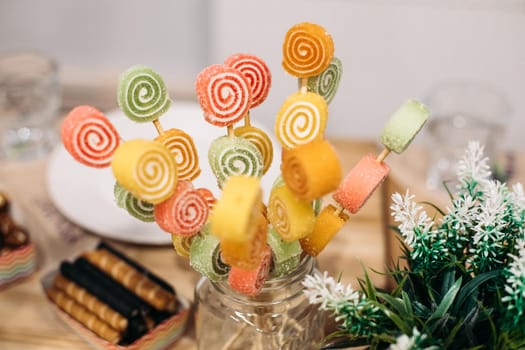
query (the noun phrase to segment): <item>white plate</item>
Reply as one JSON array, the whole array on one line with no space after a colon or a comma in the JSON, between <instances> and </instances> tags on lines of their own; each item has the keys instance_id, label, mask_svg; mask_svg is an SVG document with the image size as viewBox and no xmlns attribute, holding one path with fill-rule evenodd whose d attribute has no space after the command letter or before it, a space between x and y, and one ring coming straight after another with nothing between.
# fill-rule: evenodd
<instances>
[{"instance_id":1,"label":"white plate","mask_svg":"<svg viewBox=\"0 0 525 350\"><path fill-rule=\"evenodd\" d=\"M113 194L114 178L110 168L100 169L91 168L80 164L73 159L61 144L54 150L49 159L47 171L47 186L50 197L57 208L63 215L76 224L101 236L121 241L141 244L162 245L171 243L171 236L160 229L156 223L147 223L137 220L115 204ZM210 189L216 197L220 197L220 191L207 160L208 145L216 138L226 134L226 129L213 126L204 121L200 107L194 103L174 103L174 106L160 119L163 129L178 128L183 130L193 137L200 159L201 174L194 182L195 188L204 187ZM152 122L141 124L132 122L119 110L106 113L124 140L139 138L152 139L158 135ZM253 125L263 130L271 137L274 147L274 162L262 180L263 191L267 199L273 182L279 174L280 149L272 133L252 119Z\"/></svg>"}]
</instances>

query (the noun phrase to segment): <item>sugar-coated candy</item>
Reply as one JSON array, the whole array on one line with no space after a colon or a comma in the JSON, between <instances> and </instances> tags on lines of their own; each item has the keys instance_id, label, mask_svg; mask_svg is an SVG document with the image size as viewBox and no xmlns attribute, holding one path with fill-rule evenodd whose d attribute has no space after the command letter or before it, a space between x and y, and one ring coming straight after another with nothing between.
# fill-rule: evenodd
<instances>
[{"instance_id":1,"label":"sugar-coated candy","mask_svg":"<svg viewBox=\"0 0 525 350\"><path fill-rule=\"evenodd\" d=\"M196 89L199 102L204 112L205 121L217 126L226 126L231 125L239 121L247 114L252 103L252 99L251 88L247 80L241 72L229 66L216 64L207 67L198 74L196 81Z\"/></svg>"},{"instance_id":2,"label":"sugar-coated candy","mask_svg":"<svg viewBox=\"0 0 525 350\"><path fill-rule=\"evenodd\" d=\"M188 236L184 236L176 234L172 234L172 241L173 247L177 254L182 257L189 258L190 253L190 249L194 238L198 236L196 235Z\"/></svg>"},{"instance_id":3,"label":"sugar-coated candy","mask_svg":"<svg viewBox=\"0 0 525 350\"><path fill-rule=\"evenodd\" d=\"M154 212L155 220L162 229L167 232L184 236L190 236L195 234L203 228L207 221L209 212L208 202L193 186L190 181L179 180L173 194L166 200L154 206Z\"/></svg>"},{"instance_id":4,"label":"sugar-coated candy","mask_svg":"<svg viewBox=\"0 0 525 350\"><path fill-rule=\"evenodd\" d=\"M307 91L315 93L321 95L326 101L329 105L334 98L338 88L342 74L342 63L340 59L334 56L329 65L323 72L318 75L308 78L307 85ZM299 79L299 84L301 84L301 79Z\"/></svg>"},{"instance_id":5,"label":"sugar-coated candy","mask_svg":"<svg viewBox=\"0 0 525 350\"><path fill-rule=\"evenodd\" d=\"M402 153L408 146L426 122L430 114L428 108L423 104L415 100L408 100L393 114L381 132L380 141L386 148L398 154Z\"/></svg>"},{"instance_id":6,"label":"sugar-coated candy","mask_svg":"<svg viewBox=\"0 0 525 350\"><path fill-rule=\"evenodd\" d=\"M217 179L219 187L222 188L224 182L231 176L242 175L259 177L262 176L264 166L263 163L263 157L255 145L246 139L239 137L222 136L216 139L211 144L208 153L208 158L211 169Z\"/></svg>"},{"instance_id":7,"label":"sugar-coated candy","mask_svg":"<svg viewBox=\"0 0 525 350\"><path fill-rule=\"evenodd\" d=\"M295 25L289 29L285 36L283 47L283 59L282 64L284 69L290 74L299 78L305 78L318 75L326 69L332 60L334 52L334 45L333 40L329 33L322 27L316 24L304 22Z\"/></svg>"},{"instance_id":8,"label":"sugar-coated candy","mask_svg":"<svg viewBox=\"0 0 525 350\"><path fill-rule=\"evenodd\" d=\"M208 204L208 207L210 211L212 210L213 206L216 201L216 199L212 192L209 189L205 188L197 188L196 191L205 199Z\"/></svg>"},{"instance_id":9,"label":"sugar-coated candy","mask_svg":"<svg viewBox=\"0 0 525 350\"><path fill-rule=\"evenodd\" d=\"M232 55L227 58L224 64L240 71L245 77L249 83L252 93L252 102L250 108L253 108L261 104L267 98L271 84L271 73L269 68L265 62L261 58L254 55L238 53Z\"/></svg>"},{"instance_id":10,"label":"sugar-coated candy","mask_svg":"<svg viewBox=\"0 0 525 350\"><path fill-rule=\"evenodd\" d=\"M201 171L199 165L199 160L197 150L192 137L182 130L178 129L170 129L162 132L155 140L165 145L174 156L177 167L179 179L191 181L198 177Z\"/></svg>"},{"instance_id":11,"label":"sugar-coated candy","mask_svg":"<svg viewBox=\"0 0 525 350\"><path fill-rule=\"evenodd\" d=\"M177 184L177 171L175 161L169 150L159 142L139 139L135 139L124 142L118 147L113 156L112 163L112 171L118 183L130 192L137 198L154 204L159 203L167 199L174 191Z\"/></svg>"},{"instance_id":12,"label":"sugar-coated candy","mask_svg":"<svg viewBox=\"0 0 525 350\"><path fill-rule=\"evenodd\" d=\"M315 221L315 214L312 206L310 202L303 201L297 198L287 186L280 186L272 189L270 196L268 207L268 218L273 227L279 234L284 241L289 242L305 237L312 231Z\"/></svg>"},{"instance_id":13,"label":"sugar-coated candy","mask_svg":"<svg viewBox=\"0 0 525 350\"><path fill-rule=\"evenodd\" d=\"M313 231L308 235L300 240L300 244L303 250L310 256L317 256L326 246L331 239L338 233L349 218L349 216L343 212L338 213L337 207L329 205L322 209L319 215L317 216Z\"/></svg>"},{"instance_id":14,"label":"sugar-coated candy","mask_svg":"<svg viewBox=\"0 0 525 350\"><path fill-rule=\"evenodd\" d=\"M248 270L254 269L258 265L266 246L268 231L268 221L262 212L258 220L255 233L253 238L244 242L238 242L225 239L221 239L221 248L223 261L229 265Z\"/></svg>"},{"instance_id":15,"label":"sugar-coated candy","mask_svg":"<svg viewBox=\"0 0 525 350\"><path fill-rule=\"evenodd\" d=\"M335 192L333 196L334 200L351 213L355 215L373 193L378 186L382 183L387 176L390 170L389 166L383 162L378 162L372 153L363 157L350 171Z\"/></svg>"},{"instance_id":16,"label":"sugar-coated candy","mask_svg":"<svg viewBox=\"0 0 525 350\"><path fill-rule=\"evenodd\" d=\"M260 261L256 268L251 270L247 270L236 267L232 267L228 276L228 283L232 289L243 294L253 296L258 294L261 290L267 278L268 278L271 265L271 250L269 246L266 246Z\"/></svg>"},{"instance_id":17,"label":"sugar-coated candy","mask_svg":"<svg viewBox=\"0 0 525 350\"><path fill-rule=\"evenodd\" d=\"M141 65L137 65L131 67L121 75L118 88L118 105L127 117L136 122L146 122L156 120L169 109L171 102L164 82L161 76L149 67Z\"/></svg>"},{"instance_id":18,"label":"sugar-coated candy","mask_svg":"<svg viewBox=\"0 0 525 350\"><path fill-rule=\"evenodd\" d=\"M308 92L304 93L298 92L289 96L285 101L278 112L275 124L275 134L279 142L285 149L289 149L301 144L304 144L314 140L323 138L326 126L328 113L328 107L326 101L318 94Z\"/></svg>"},{"instance_id":19,"label":"sugar-coated candy","mask_svg":"<svg viewBox=\"0 0 525 350\"><path fill-rule=\"evenodd\" d=\"M244 126L233 129L235 136L241 137L246 139L255 145L261 154L263 159L263 168L262 173L265 174L270 167L273 160L273 148L272 141L266 133L260 129L252 126Z\"/></svg>"},{"instance_id":20,"label":"sugar-coated candy","mask_svg":"<svg viewBox=\"0 0 525 350\"><path fill-rule=\"evenodd\" d=\"M222 261L219 242L217 238L205 232L194 237L190 249L189 261L191 267L198 272L212 281L219 281L225 279L230 271L230 267Z\"/></svg>"},{"instance_id":21,"label":"sugar-coated candy","mask_svg":"<svg viewBox=\"0 0 525 350\"><path fill-rule=\"evenodd\" d=\"M262 191L260 185L260 179L252 176L233 176L228 178L224 185L221 197L215 204L210 219L210 227L212 234L219 238L221 241L225 240L242 243L247 241L253 238L256 232L262 205Z\"/></svg>"},{"instance_id":22,"label":"sugar-coated candy","mask_svg":"<svg viewBox=\"0 0 525 350\"><path fill-rule=\"evenodd\" d=\"M153 204L144 201L136 198L128 191L115 181L114 189L115 203L121 208L126 210L129 214L138 219L145 222L151 222L155 221L153 213Z\"/></svg>"},{"instance_id":23,"label":"sugar-coated candy","mask_svg":"<svg viewBox=\"0 0 525 350\"><path fill-rule=\"evenodd\" d=\"M342 178L342 172L340 162L335 150L328 141L320 139L293 148L288 150L283 150L283 154L281 166L281 170L284 181L289 189L299 198L305 201L312 201L325 195L335 190L338 186Z\"/></svg>"},{"instance_id":24,"label":"sugar-coated candy","mask_svg":"<svg viewBox=\"0 0 525 350\"><path fill-rule=\"evenodd\" d=\"M282 240L280 236L274 229L270 229L268 234L267 241L272 251L272 260L273 262L271 272L271 277L277 278L285 276L299 265L302 251L299 241L286 242Z\"/></svg>"},{"instance_id":25,"label":"sugar-coated candy","mask_svg":"<svg viewBox=\"0 0 525 350\"><path fill-rule=\"evenodd\" d=\"M112 124L104 114L93 107L84 105L73 108L63 121L61 127L61 137L63 144L68 152L72 155L74 159L83 164L91 167L100 168L109 166L114 153L120 142L120 138L118 133Z\"/></svg>"}]
</instances>

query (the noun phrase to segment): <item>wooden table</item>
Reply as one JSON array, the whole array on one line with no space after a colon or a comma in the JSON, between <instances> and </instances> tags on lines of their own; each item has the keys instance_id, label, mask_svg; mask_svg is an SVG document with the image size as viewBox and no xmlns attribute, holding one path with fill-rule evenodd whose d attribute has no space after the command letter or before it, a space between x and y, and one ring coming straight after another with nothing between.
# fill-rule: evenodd
<instances>
[{"instance_id":1,"label":"wooden table","mask_svg":"<svg viewBox=\"0 0 525 350\"><path fill-rule=\"evenodd\" d=\"M0 190L5 190L10 194L14 203L20 208L32 239L38 246L40 257L40 266L37 272L27 280L0 291L0 349L16 350L89 349L88 345L55 315L42 291L39 281L43 274L57 267L61 260L73 257L82 251L93 247L100 238L73 225L58 213L46 195L44 174L46 160L27 163L0 163ZM383 233L383 189L372 196L361 212L352 216L342 231L334 239L318 259L320 270L327 270L333 277L342 274L342 282L356 284L356 278L363 276L363 265L380 271L384 270L385 244ZM186 259L179 257L170 246L162 247L141 246L109 241L116 247L141 263L174 285L178 293L191 300L193 299L193 288L200 276L190 268ZM332 140L342 161L344 174L366 153L377 153L376 145L369 141ZM190 324L186 333L171 349L196 349L193 328ZM372 272L371 277L376 285L383 287L386 283L385 278Z\"/></svg>"}]
</instances>

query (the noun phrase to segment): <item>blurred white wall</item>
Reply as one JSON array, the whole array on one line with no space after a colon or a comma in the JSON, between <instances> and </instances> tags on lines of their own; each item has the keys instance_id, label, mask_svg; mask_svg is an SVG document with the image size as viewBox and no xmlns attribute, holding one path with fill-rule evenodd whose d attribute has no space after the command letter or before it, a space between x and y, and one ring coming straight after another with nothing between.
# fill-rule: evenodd
<instances>
[{"instance_id":1,"label":"blurred white wall","mask_svg":"<svg viewBox=\"0 0 525 350\"><path fill-rule=\"evenodd\" d=\"M439 80L472 79L490 83L507 95L513 107L512 119L504 145L525 149L525 138L521 136L525 118L525 0L195 0L162 0L138 1L134 0L90 1L50 0L44 1L19 0L1 0L0 5L0 52L16 49L35 48L55 57L61 62L63 80L66 85L111 86L110 95L117 81L118 74L132 64L140 63L150 65L162 74L176 95L194 98L193 82L199 71L208 64L221 62L232 53L241 51L256 54L266 60L272 70L274 83L267 101L251 114L271 127L276 113L284 99L296 89L296 80L281 68L281 45L287 29L299 21L313 21L322 25L333 35L337 56L343 60L344 73L339 92L331 105L328 134L332 136L376 138L387 118L405 99L412 97L423 99L430 88Z\"/></svg>"}]
</instances>

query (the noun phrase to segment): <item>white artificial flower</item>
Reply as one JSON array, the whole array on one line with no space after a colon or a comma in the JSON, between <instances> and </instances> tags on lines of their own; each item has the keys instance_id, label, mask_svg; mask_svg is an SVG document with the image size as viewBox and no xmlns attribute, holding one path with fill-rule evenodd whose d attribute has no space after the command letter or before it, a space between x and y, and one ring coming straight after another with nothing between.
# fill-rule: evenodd
<instances>
[{"instance_id":1,"label":"white artificial flower","mask_svg":"<svg viewBox=\"0 0 525 350\"><path fill-rule=\"evenodd\" d=\"M475 233L473 239L475 244L484 239L489 235L498 240L503 238L504 234L502 231L506 222L503 218L505 214L506 204L506 196L507 190L504 184L498 181L487 181L485 189L486 190L483 202L479 205L480 211L476 214L477 224L473 228Z\"/></svg>"},{"instance_id":2,"label":"white artificial flower","mask_svg":"<svg viewBox=\"0 0 525 350\"><path fill-rule=\"evenodd\" d=\"M414 327L412 332L412 336L407 336L409 335L404 334L400 336L396 339L396 343L391 345L389 348L391 350L411 350L416 343L417 340L420 335L420 334L416 327ZM426 336L424 335L419 339L423 340Z\"/></svg>"},{"instance_id":3,"label":"white artificial flower","mask_svg":"<svg viewBox=\"0 0 525 350\"><path fill-rule=\"evenodd\" d=\"M478 141L470 141L461 160L459 161L456 174L461 186L465 183L473 180L483 186L490 177L491 175L490 167L488 163L489 159L484 156L484 148Z\"/></svg>"},{"instance_id":4,"label":"white artificial flower","mask_svg":"<svg viewBox=\"0 0 525 350\"><path fill-rule=\"evenodd\" d=\"M320 304L320 309L326 309L337 310L337 306L341 304L350 302L357 303L360 297L359 293L353 289L350 284L346 285L336 282L334 278L330 277L326 271L322 275L319 273L312 275L308 275L302 283L305 288L304 293L308 298L311 304Z\"/></svg>"},{"instance_id":5,"label":"white artificial flower","mask_svg":"<svg viewBox=\"0 0 525 350\"><path fill-rule=\"evenodd\" d=\"M392 211L391 215L393 216L395 221L400 223L398 227L406 242L410 246L412 246L415 240L415 229L418 228L423 232L428 232L432 227L434 223L428 216L421 206L418 205L414 200L415 196L410 194L408 189L403 197L398 193L393 193L392 198L393 204L389 207Z\"/></svg>"},{"instance_id":6,"label":"white artificial flower","mask_svg":"<svg viewBox=\"0 0 525 350\"><path fill-rule=\"evenodd\" d=\"M509 275L505 289L507 293L512 295L517 291L521 289L523 290L523 284L525 280L525 240L519 238L516 242L516 248L518 251L517 257L516 255L509 255L513 259L510 263L508 267Z\"/></svg>"}]
</instances>

